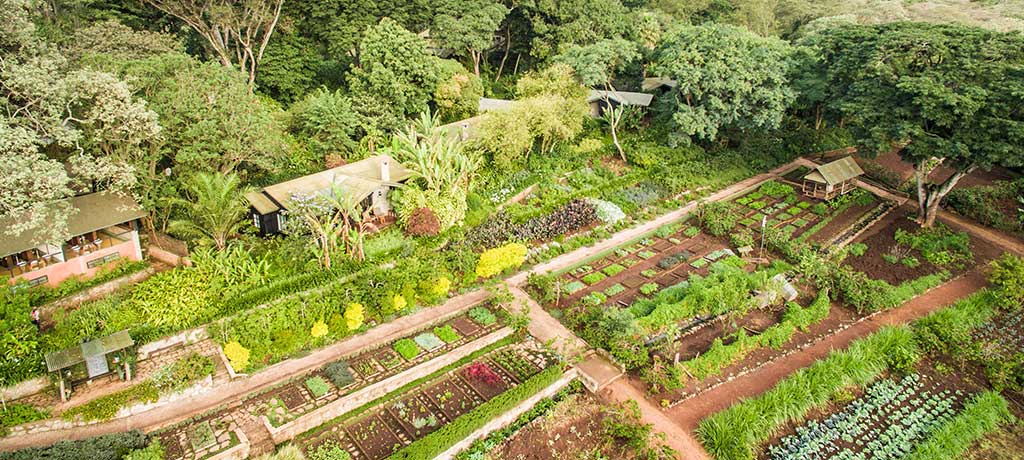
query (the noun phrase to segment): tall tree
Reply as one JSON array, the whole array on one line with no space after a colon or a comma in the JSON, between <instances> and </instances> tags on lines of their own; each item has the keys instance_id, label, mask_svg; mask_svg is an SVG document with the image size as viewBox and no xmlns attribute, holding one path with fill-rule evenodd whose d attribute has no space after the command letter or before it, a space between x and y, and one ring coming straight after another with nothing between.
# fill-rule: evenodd
<instances>
[{"instance_id":1,"label":"tall tree","mask_svg":"<svg viewBox=\"0 0 1024 460\"><path fill-rule=\"evenodd\" d=\"M176 17L190 26L204 41L206 46L223 66L236 66L248 75L248 85L251 91L254 85L257 69L280 18L284 0L142 0L146 3L169 15Z\"/></svg>"},{"instance_id":2,"label":"tall tree","mask_svg":"<svg viewBox=\"0 0 1024 460\"><path fill-rule=\"evenodd\" d=\"M358 126L358 118L352 106L350 99L340 91L328 91L322 87L308 94L289 109L291 131L305 141L314 154L321 158L326 158L330 155L339 155L346 160L354 160L354 154L358 148L356 133Z\"/></svg>"},{"instance_id":3,"label":"tall tree","mask_svg":"<svg viewBox=\"0 0 1024 460\"><path fill-rule=\"evenodd\" d=\"M612 136L613 142L622 160L626 162L626 155L618 139L617 130L619 124L626 109L625 105L613 105L611 96L617 92L613 84L616 73L622 70L630 63L640 57L636 44L623 39L601 40L593 45L575 46L556 58L558 62L563 62L572 67L576 75L584 85L589 87L600 86L604 87L603 99L606 107L604 119L608 122Z\"/></svg>"},{"instance_id":4,"label":"tall tree","mask_svg":"<svg viewBox=\"0 0 1024 460\"><path fill-rule=\"evenodd\" d=\"M31 232L35 243L56 242L67 238L67 210L60 205L60 199L73 195L74 191L97 189L129 191L136 185L132 158L155 143L161 133L156 114L133 95L129 85L110 73L75 68L52 45L38 38L29 13L29 4L24 0L0 0L0 108L4 109L0 121L0 195L0 217L16 222L2 230L5 237Z\"/></svg>"},{"instance_id":5,"label":"tall tree","mask_svg":"<svg viewBox=\"0 0 1024 460\"><path fill-rule=\"evenodd\" d=\"M350 91L353 95L353 104L360 116L363 127L371 138L379 137L404 125L405 120L428 109L428 103L438 83L439 59L428 50L426 41L421 37L405 29L393 20L385 18L376 25L367 29L358 48L358 65L348 76Z\"/></svg>"},{"instance_id":6,"label":"tall tree","mask_svg":"<svg viewBox=\"0 0 1024 460\"><path fill-rule=\"evenodd\" d=\"M873 154L901 147L900 156L915 166L920 224L927 227L933 225L941 199L966 175L977 168L989 168L994 165L1019 166L1024 165L1024 55L1024 36L1018 33L1000 33L966 26L913 23L894 23L874 26L851 26L826 30L817 35L817 41L828 76L829 99L832 107L848 121L863 152ZM946 180L936 181L932 174L941 164L955 171Z\"/></svg>"},{"instance_id":7,"label":"tall tree","mask_svg":"<svg viewBox=\"0 0 1024 460\"><path fill-rule=\"evenodd\" d=\"M626 36L631 27L626 9L620 0L563 0L555 1L524 2L519 6L524 9L532 27L531 54L534 58L544 61L557 55L566 47L573 44L582 45L591 44L603 39Z\"/></svg>"},{"instance_id":8,"label":"tall tree","mask_svg":"<svg viewBox=\"0 0 1024 460\"><path fill-rule=\"evenodd\" d=\"M495 33L509 11L502 3L494 0L442 0L437 6L437 12L430 35L442 46L459 55L467 54L473 63L473 69L476 76L480 77L480 64L484 53L494 45Z\"/></svg>"},{"instance_id":9,"label":"tall tree","mask_svg":"<svg viewBox=\"0 0 1024 460\"><path fill-rule=\"evenodd\" d=\"M651 73L675 79L678 85L668 95L672 119L678 131L689 139L694 138L711 141L716 139L720 130L727 127L745 129L778 127L787 108L796 96L787 79L788 57L791 51L786 43L777 39L760 37L744 29L735 26L715 25L683 26L669 32L656 49Z\"/></svg>"},{"instance_id":10,"label":"tall tree","mask_svg":"<svg viewBox=\"0 0 1024 460\"><path fill-rule=\"evenodd\" d=\"M236 174L219 174L202 172L191 177L185 183L185 197L174 198L173 203L183 214L170 222L169 230L177 235L198 240L202 244L211 243L219 250L223 250L227 245L228 240L237 234L245 223L245 217L249 209L242 197L245 192Z\"/></svg>"}]
</instances>

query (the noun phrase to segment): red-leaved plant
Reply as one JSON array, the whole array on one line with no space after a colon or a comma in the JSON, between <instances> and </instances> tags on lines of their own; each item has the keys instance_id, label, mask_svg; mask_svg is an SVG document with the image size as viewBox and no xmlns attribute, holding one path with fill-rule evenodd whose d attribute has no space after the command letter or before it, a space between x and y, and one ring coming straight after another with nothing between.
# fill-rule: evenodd
<instances>
[{"instance_id":1,"label":"red-leaved plant","mask_svg":"<svg viewBox=\"0 0 1024 460\"><path fill-rule=\"evenodd\" d=\"M493 385L498 384L501 380L500 376L487 364L482 362L477 362L468 366L466 373L473 379L489 385Z\"/></svg>"}]
</instances>

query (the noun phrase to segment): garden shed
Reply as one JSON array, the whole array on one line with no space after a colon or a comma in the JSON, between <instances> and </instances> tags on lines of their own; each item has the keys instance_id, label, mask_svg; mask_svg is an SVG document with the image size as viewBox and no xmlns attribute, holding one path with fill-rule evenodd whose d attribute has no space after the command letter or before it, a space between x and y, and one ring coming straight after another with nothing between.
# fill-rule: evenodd
<instances>
[{"instance_id":1,"label":"garden shed","mask_svg":"<svg viewBox=\"0 0 1024 460\"><path fill-rule=\"evenodd\" d=\"M864 174L863 170L851 156L847 156L823 165L818 166L804 177L802 187L804 195L825 200L829 200L837 196L847 193L855 188L853 181L858 177Z\"/></svg>"},{"instance_id":2,"label":"garden shed","mask_svg":"<svg viewBox=\"0 0 1024 460\"><path fill-rule=\"evenodd\" d=\"M362 210L372 210L373 217L384 218L392 213L387 192L392 188L397 187L411 176L411 171L387 155L381 154L358 161L281 183L268 186L261 190L248 193L244 196L250 204L251 219L261 235L269 235L283 232L284 217L295 196L333 193L335 189L359 203Z\"/></svg>"},{"instance_id":3,"label":"garden shed","mask_svg":"<svg viewBox=\"0 0 1024 460\"><path fill-rule=\"evenodd\" d=\"M57 372L59 379L61 400L66 400L68 390L75 385L118 372L124 380L131 380L131 369L125 352L136 344L126 329L102 338L85 342L79 345L45 355L45 361L48 372ZM123 365L123 373L119 372Z\"/></svg>"}]
</instances>

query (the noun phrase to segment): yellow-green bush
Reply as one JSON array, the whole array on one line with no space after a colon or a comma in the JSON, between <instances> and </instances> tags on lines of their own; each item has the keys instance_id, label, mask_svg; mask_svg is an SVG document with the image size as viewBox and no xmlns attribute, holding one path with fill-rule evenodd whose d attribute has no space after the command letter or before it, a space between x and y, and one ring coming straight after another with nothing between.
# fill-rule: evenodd
<instances>
[{"instance_id":1,"label":"yellow-green bush","mask_svg":"<svg viewBox=\"0 0 1024 460\"><path fill-rule=\"evenodd\" d=\"M346 321L346 325L349 331L353 331L359 328L363 324L364 318L364 309L361 303L350 303L346 308L344 316Z\"/></svg>"},{"instance_id":2,"label":"yellow-green bush","mask_svg":"<svg viewBox=\"0 0 1024 460\"><path fill-rule=\"evenodd\" d=\"M242 371L249 365L250 351L246 348L236 341L231 341L224 345L223 352L228 359L233 369L238 372Z\"/></svg>"},{"instance_id":3,"label":"yellow-green bush","mask_svg":"<svg viewBox=\"0 0 1024 460\"><path fill-rule=\"evenodd\" d=\"M520 266L525 261L527 254L527 246L517 243L511 243L502 246L484 251L481 255L476 268L476 274L480 277L487 278L500 273L509 268Z\"/></svg>"}]
</instances>

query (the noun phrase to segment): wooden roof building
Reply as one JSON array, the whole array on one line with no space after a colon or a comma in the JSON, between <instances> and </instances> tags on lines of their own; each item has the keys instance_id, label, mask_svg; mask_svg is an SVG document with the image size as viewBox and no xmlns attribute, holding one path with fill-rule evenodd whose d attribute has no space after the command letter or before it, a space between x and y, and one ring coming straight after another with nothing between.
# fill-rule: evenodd
<instances>
[{"instance_id":1,"label":"wooden roof building","mask_svg":"<svg viewBox=\"0 0 1024 460\"><path fill-rule=\"evenodd\" d=\"M847 156L817 167L803 178L803 193L807 196L828 200L853 190L853 181L865 173L852 156Z\"/></svg>"}]
</instances>

